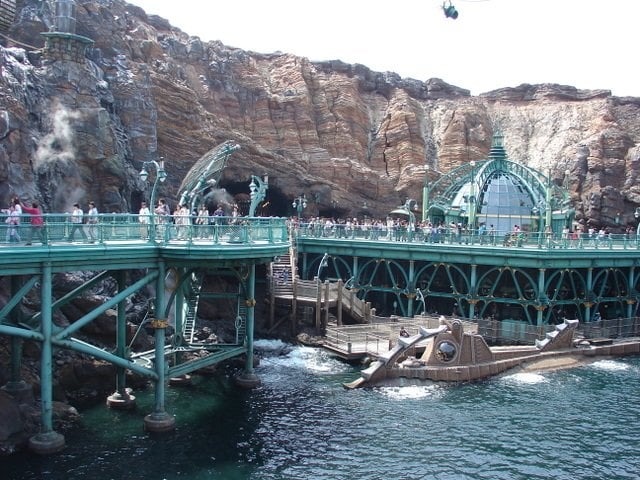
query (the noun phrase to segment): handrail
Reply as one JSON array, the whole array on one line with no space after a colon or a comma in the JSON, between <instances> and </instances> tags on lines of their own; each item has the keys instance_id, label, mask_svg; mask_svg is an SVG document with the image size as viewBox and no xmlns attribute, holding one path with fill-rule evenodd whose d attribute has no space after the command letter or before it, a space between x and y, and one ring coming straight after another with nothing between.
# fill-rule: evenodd
<instances>
[{"instance_id":1,"label":"handrail","mask_svg":"<svg viewBox=\"0 0 640 480\"><path fill-rule=\"evenodd\" d=\"M98 214L94 223L85 213L82 223L75 223L73 214L42 214L43 226L31 225L31 216L22 214L19 225L13 226L5 223L6 216L0 216L0 244L19 246L34 243L80 242L89 243L120 242L140 241L161 244L172 242L184 242L188 244L250 244L254 243L285 244L289 242L286 219L277 217L209 217L202 224L197 216L176 217L155 215L156 220L152 225L148 220L148 216L124 213Z\"/></svg>"},{"instance_id":2,"label":"handrail","mask_svg":"<svg viewBox=\"0 0 640 480\"><path fill-rule=\"evenodd\" d=\"M403 327L411 335L418 333L419 325L427 328L436 328L439 324L439 318L433 317L426 317L402 318L395 321L385 317L384 322L367 324L343 326L327 326L324 341L326 345L338 351L354 354L364 353L377 354L379 346L386 352L389 348L389 344ZM461 320L465 332L478 333L492 344L516 344L533 345L536 339L543 339L547 333L555 329L555 325L530 325L520 321L501 321L486 319L480 319L476 322ZM635 338L640 337L640 317L623 318L602 320L579 324L576 330L576 337L590 340L602 338L615 339Z\"/></svg>"},{"instance_id":3,"label":"handrail","mask_svg":"<svg viewBox=\"0 0 640 480\"><path fill-rule=\"evenodd\" d=\"M293 233L295 239L316 238L329 242L341 240L393 243L409 243L431 245L446 245L479 246L487 248L507 248L512 247L545 250L559 249L560 250L621 249L625 250L629 249L636 250L640 249L640 236L635 233L584 233L580 234L560 233L497 231L493 232L473 230L454 231L448 227L438 230L434 229L430 231L419 228L411 231L401 227L391 229L360 225L348 229L343 223L330 226L311 223L303 223L295 226Z\"/></svg>"}]
</instances>

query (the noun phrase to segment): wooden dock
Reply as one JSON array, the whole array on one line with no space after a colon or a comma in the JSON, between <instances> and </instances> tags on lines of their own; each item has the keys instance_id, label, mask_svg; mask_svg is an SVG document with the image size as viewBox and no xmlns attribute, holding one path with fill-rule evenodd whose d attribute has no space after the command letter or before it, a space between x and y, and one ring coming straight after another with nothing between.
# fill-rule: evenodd
<instances>
[{"instance_id":1,"label":"wooden dock","mask_svg":"<svg viewBox=\"0 0 640 480\"><path fill-rule=\"evenodd\" d=\"M349 361L361 360L366 357L378 357L387 353L397 342L403 327L410 336L418 334L420 326L429 329L437 328L440 324L441 316L433 315L426 316L416 316L412 318L404 317L383 317L371 316L371 323L358 325L340 326L331 326L327 327L323 346L343 359ZM476 333L478 324L460 319L463 324L465 332ZM417 344L417 348L424 347Z\"/></svg>"}]
</instances>

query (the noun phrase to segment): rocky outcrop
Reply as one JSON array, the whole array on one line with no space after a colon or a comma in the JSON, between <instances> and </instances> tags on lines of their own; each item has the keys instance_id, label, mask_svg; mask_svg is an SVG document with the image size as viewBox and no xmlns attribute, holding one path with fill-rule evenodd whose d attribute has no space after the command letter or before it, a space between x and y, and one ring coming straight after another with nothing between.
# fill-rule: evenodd
<instances>
[{"instance_id":1,"label":"rocky outcrop","mask_svg":"<svg viewBox=\"0 0 640 480\"><path fill-rule=\"evenodd\" d=\"M2 49L0 88L0 197L7 201L11 194L40 199L49 211L67 210L73 201L96 200L101 211L131 211L148 191L136 175L145 160L165 158L169 177L160 194L172 199L186 173L199 157L224 140L236 140L242 147L227 164L221 184L231 193L247 192L250 175L268 173L270 180L268 215L291 215L291 199L304 192L309 200L307 214L327 213L342 215L361 214L366 201L367 214L381 216L408 197L420 199L423 185L463 163L487 156L494 131L501 129L509 158L549 172L558 183L568 169L576 218L612 226L619 212L623 223L635 223L632 212L640 203L639 171L640 98L615 98L606 90L585 90L563 85L522 85L471 96L468 91L439 79L417 80L338 61L316 62L284 53L264 54L228 47L218 42L204 42L121 0L78 1L76 33L94 41L83 64L51 59L37 49L45 44L41 34L54 23L46 2L19 1L16 21L8 33L15 43Z\"/></svg>"}]
</instances>

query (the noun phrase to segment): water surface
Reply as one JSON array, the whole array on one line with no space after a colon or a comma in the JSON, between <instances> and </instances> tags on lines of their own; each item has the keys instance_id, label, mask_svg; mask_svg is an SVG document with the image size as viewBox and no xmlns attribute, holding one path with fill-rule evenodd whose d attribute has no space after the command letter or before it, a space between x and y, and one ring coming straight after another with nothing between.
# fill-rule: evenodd
<instances>
[{"instance_id":1,"label":"water surface","mask_svg":"<svg viewBox=\"0 0 640 480\"><path fill-rule=\"evenodd\" d=\"M637 425L640 408L640 357L601 361L570 370L538 374L518 373L482 382L460 385L433 383L421 386L347 390L340 385L357 377L357 370L320 349L287 346L275 341L257 341L262 359L256 370L262 381L262 386L247 392L234 387L228 376L198 377L192 386L168 389L167 410L178 418L176 431L163 434L144 433L142 418L152 410L152 392L136 392L139 407L134 412L118 412L99 405L83 413L82 425L65 434L67 446L63 452L46 458L26 454L0 459L7 479L258 479L348 479L640 479L640 432Z\"/></svg>"}]
</instances>

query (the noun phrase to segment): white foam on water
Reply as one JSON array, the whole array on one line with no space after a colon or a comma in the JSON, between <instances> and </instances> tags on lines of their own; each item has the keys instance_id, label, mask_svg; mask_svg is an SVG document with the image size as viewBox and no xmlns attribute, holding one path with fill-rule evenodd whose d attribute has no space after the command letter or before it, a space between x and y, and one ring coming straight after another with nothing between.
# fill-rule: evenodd
<instances>
[{"instance_id":1,"label":"white foam on water","mask_svg":"<svg viewBox=\"0 0 640 480\"><path fill-rule=\"evenodd\" d=\"M394 400L417 399L439 396L442 392L442 389L436 385L416 385L412 386L392 387L380 387L378 390L381 394L390 399Z\"/></svg>"},{"instance_id":2,"label":"white foam on water","mask_svg":"<svg viewBox=\"0 0 640 480\"><path fill-rule=\"evenodd\" d=\"M596 369L608 371L625 371L630 369L630 366L627 364L619 361L613 360L600 360L590 364L589 366Z\"/></svg>"},{"instance_id":3,"label":"white foam on water","mask_svg":"<svg viewBox=\"0 0 640 480\"><path fill-rule=\"evenodd\" d=\"M294 346L284 355L263 358L262 362L266 364L273 365L318 373L328 373L333 374L348 371L350 367L338 359L330 355L324 349L304 346ZM277 351L282 349L274 348L273 350ZM288 345L282 344L286 347Z\"/></svg>"},{"instance_id":4,"label":"white foam on water","mask_svg":"<svg viewBox=\"0 0 640 480\"><path fill-rule=\"evenodd\" d=\"M264 339L254 340L254 348L261 350L270 351L274 351L281 350L285 348L292 346L280 340Z\"/></svg>"},{"instance_id":5,"label":"white foam on water","mask_svg":"<svg viewBox=\"0 0 640 480\"><path fill-rule=\"evenodd\" d=\"M521 372L508 375L501 377L503 381L506 381L511 383L526 384L535 384L544 383L548 381L544 376L538 373Z\"/></svg>"}]
</instances>

